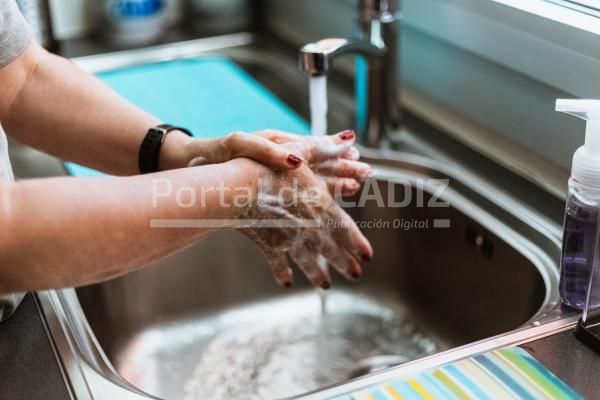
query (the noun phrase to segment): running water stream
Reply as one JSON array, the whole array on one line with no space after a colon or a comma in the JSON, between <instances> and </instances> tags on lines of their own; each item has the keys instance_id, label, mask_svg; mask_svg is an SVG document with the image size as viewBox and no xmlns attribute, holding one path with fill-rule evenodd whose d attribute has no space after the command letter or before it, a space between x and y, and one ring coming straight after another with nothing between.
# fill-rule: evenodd
<instances>
[{"instance_id":1,"label":"running water stream","mask_svg":"<svg viewBox=\"0 0 600 400\"><path fill-rule=\"evenodd\" d=\"M311 133L315 136L324 136L327 132L327 116L328 108L327 85L327 76L316 76L309 79L309 96L311 120Z\"/></svg>"},{"instance_id":2,"label":"running water stream","mask_svg":"<svg viewBox=\"0 0 600 400\"><path fill-rule=\"evenodd\" d=\"M327 132L327 116L328 108L327 85L327 76L319 76L311 77L309 81L309 101L311 120L311 134L314 136L324 136ZM328 292L318 287L317 291L320 297L321 315L324 316L327 314L327 304ZM320 255L319 260L319 267L327 272L328 268L326 259Z\"/></svg>"}]
</instances>

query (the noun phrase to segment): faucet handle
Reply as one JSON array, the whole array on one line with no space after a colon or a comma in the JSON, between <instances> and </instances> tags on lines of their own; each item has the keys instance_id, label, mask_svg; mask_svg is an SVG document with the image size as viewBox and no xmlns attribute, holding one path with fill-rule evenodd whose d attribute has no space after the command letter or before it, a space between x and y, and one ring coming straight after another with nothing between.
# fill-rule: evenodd
<instances>
[{"instance_id":1,"label":"faucet handle","mask_svg":"<svg viewBox=\"0 0 600 400\"><path fill-rule=\"evenodd\" d=\"M358 5L358 13L361 19L369 19L380 16L386 13L390 13L392 14L398 12L398 0L359 0Z\"/></svg>"}]
</instances>

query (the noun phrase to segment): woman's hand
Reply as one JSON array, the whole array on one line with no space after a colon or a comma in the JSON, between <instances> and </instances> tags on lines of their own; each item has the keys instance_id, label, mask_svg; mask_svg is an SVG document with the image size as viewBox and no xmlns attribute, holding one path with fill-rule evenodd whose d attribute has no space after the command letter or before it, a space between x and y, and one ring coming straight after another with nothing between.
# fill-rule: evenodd
<instances>
[{"instance_id":1,"label":"woman's hand","mask_svg":"<svg viewBox=\"0 0 600 400\"><path fill-rule=\"evenodd\" d=\"M331 286L331 277L321 261L322 256L341 274L348 279L358 279L363 274L358 260L370 260L373 254L370 244L360 231L352 218L341 209L329 193L326 184L315 175L307 165L303 165L294 170L288 171L269 171L263 174L264 178L258 185L258 193L251 206L246 207L240 217L239 229L253 240L265 253L275 278L282 286L291 287L293 280L293 274L288 262L288 258L294 261L315 286L327 289Z\"/></svg>"},{"instance_id":2,"label":"woman's hand","mask_svg":"<svg viewBox=\"0 0 600 400\"><path fill-rule=\"evenodd\" d=\"M167 151L178 152L177 157L169 157L178 160L176 166L170 165L163 169L179 168L187 166L196 166L220 163L242 157L251 159L276 170L291 170L297 168L302 164L308 165L326 184L331 194L340 195L352 195L358 191L362 182L371 176L372 171L369 165L358 161L360 152L353 146L357 135L350 130L334 135L321 137L295 135L275 130L266 130L253 133L234 132L223 138L217 139L186 139L182 133L170 148L163 149ZM169 136L167 136L165 147L169 145Z\"/></svg>"},{"instance_id":3,"label":"woman's hand","mask_svg":"<svg viewBox=\"0 0 600 400\"><path fill-rule=\"evenodd\" d=\"M372 176L372 169L368 164L358 161L360 157L359 151L355 146L356 134L351 130L347 130L334 135L317 137L313 136L301 136L275 130L267 130L254 133L293 152L301 154L310 168L324 181L333 196L347 196L355 194L360 188L360 184Z\"/></svg>"}]
</instances>

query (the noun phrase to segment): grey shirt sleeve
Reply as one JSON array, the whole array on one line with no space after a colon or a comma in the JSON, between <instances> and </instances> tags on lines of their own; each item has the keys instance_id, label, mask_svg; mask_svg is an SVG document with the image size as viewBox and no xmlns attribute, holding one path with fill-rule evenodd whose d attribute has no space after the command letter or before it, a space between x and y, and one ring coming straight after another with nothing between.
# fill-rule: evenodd
<instances>
[{"instance_id":1,"label":"grey shirt sleeve","mask_svg":"<svg viewBox=\"0 0 600 400\"><path fill-rule=\"evenodd\" d=\"M22 53L31 39L31 34L29 28L22 15L19 11L15 0L0 0L0 67L9 63Z\"/></svg>"},{"instance_id":2,"label":"grey shirt sleeve","mask_svg":"<svg viewBox=\"0 0 600 400\"><path fill-rule=\"evenodd\" d=\"M31 33L14 0L0 0L0 67L9 63L22 53L30 41ZM15 310L23 298L23 294L9 294L11 295L0 296L0 322L9 317ZM8 158L6 136L0 124L0 177L4 177L12 180L12 174Z\"/></svg>"}]
</instances>

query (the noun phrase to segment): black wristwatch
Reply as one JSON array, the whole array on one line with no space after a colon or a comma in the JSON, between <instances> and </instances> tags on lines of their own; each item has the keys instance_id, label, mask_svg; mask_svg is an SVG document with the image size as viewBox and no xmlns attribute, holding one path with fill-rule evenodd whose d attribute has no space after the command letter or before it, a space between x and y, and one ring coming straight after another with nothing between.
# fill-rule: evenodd
<instances>
[{"instance_id":1,"label":"black wristwatch","mask_svg":"<svg viewBox=\"0 0 600 400\"><path fill-rule=\"evenodd\" d=\"M193 134L187 129L166 124L162 124L149 129L141 144L139 152L138 163L139 169L141 174L158 172L160 152L161 148L167 134L172 131L177 130L181 131L193 138Z\"/></svg>"}]
</instances>

